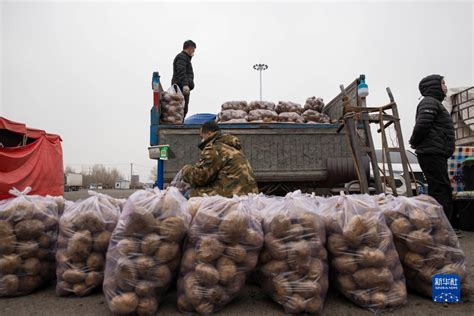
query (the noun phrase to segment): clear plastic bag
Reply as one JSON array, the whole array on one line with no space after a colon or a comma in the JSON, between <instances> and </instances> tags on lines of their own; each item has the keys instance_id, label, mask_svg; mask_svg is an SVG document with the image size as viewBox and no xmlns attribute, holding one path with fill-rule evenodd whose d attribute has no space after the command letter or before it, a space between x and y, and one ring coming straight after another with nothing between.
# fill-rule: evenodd
<instances>
[{"instance_id":1,"label":"clear plastic bag","mask_svg":"<svg viewBox=\"0 0 474 316\"><path fill-rule=\"evenodd\" d=\"M324 107L325 106L324 101L322 98L318 98L314 96L306 99L306 102L304 106L304 110L312 110L321 113Z\"/></svg>"},{"instance_id":2,"label":"clear plastic bag","mask_svg":"<svg viewBox=\"0 0 474 316\"><path fill-rule=\"evenodd\" d=\"M178 307L181 312L191 313L196 312L200 314L210 314L216 312L237 297L244 285L248 275L256 266L259 253L263 243L263 234L260 222L249 209L248 202L236 197L231 199L218 196L212 196L204 199L192 222L182 260L178 282Z\"/></svg>"},{"instance_id":3,"label":"clear plastic bag","mask_svg":"<svg viewBox=\"0 0 474 316\"><path fill-rule=\"evenodd\" d=\"M242 119L246 119L248 113L242 110L222 110L218 115L218 122L225 122L233 120Z\"/></svg>"},{"instance_id":4,"label":"clear plastic bag","mask_svg":"<svg viewBox=\"0 0 474 316\"><path fill-rule=\"evenodd\" d=\"M247 111L248 112L255 110L267 110L274 111L275 107L275 103L266 101L253 101L248 104Z\"/></svg>"},{"instance_id":5,"label":"clear plastic bag","mask_svg":"<svg viewBox=\"0 0 474 316\"><path fill-rule=\"evenodd\" d=\"M247 119L245 118L241 119L233 119L226 121L221 122L219 123L226 124L243 124L248 123Z\"/></svg>"},{"instance_id":6,"label":"clear plastic bag","mask_svg":"<svg viewBox=\"0 0 474 316\"><path fill-rule=\"evenodd\" d=\"M461 297L468 297L472 291L471 286L468 281L466 260L457 237L442 208L434 199L426 195L422 195L413 198L401 197L396 198L389 196L385 198L379 198L378 202L381 207L388 225L393 234L396 247L404 269L408 287L430 298L432 294L432 274L458 274L461 279Z\"/></svg>"},{"instance_id":7,"label":"clear plastic bag","mask_svg":"<svg viewBox=\"0 0 474 316\"><path fill-rule=\"evenodd\" d=\"M184 97L180 89L177 85L172 85L167 91L160 93L161 115L161 120L163 123L174 124L179 124L183 123L185 102Z\"/></svg>"},{"instance_id":8,"label":"clear plastic bag","mask_svg":"<svg viewBox=\"0 0 474 316\"><path fill-rule=\"evenodd\" d=\"M377 313L384 308L396 308L406 303L407 295L404 273L392 238L392 234L386 225L385 220L373 198L367 195L356 196L352 195L341 195L320 202L320 212L325 218L327 234L327 248L330 256L331 272L331 279L342 294L358 305Z\"/></svg>"},{"instance_id":9,"label":"clear plastic bag","mask_svg":"<svg viewBox=\"0 0 474 316\"><path fill-rule=\"evenodd\" d=\"M275 111L269 110L259 109L261 110L254 110L250 111L246 119L250 122L276 122L278 119L278 115Z\"/></svg>"},{"instance_id":10,"label":"clear plastic bag","mask_svg":"<svg viewBox=\"0 0 474 316\"><path fill-rule=\"evenodd\" d=\"M314 110L310 110L310 109L304 112L302 116L307 122L320 123L327 124L331 123L330 117L328 115L320 113Z\"/></svg>"},{"instance_id":11,"label":"clear plastic bag","mask_svg":"<svg viewBox=\"0 0 474 316\"><path fill-rule=\"evenodd\" d=\"M89 294L95 289L102 286L104 275L105 259L111 235L117 223L120 213L120 206L114 198L89 190L89 198L74 203L67 208L60 220L56 259L57 264L56 271L57 280L56 293L61 296L73 295L80 296L85 296Z\"/></svg>"},{"instance_id":12,"label":"clear plastic bag","mask_svg":"<svg viewBox=\"0 0 474 316\"><path fill-rule=\"evenodd\" d=\"M275 111L279 114L287 112L292 112L300 114L303 112L303 109L301 105L290 101L279 101L275 108Z\"/></svg>"},{"instance_id":13,"label":"clear plastic bag","mask_svg":"<svg viewBox=\"0 0 474 316\"><path fill-rule=\"evenodd\" d=\"M0 297L21 295L30 293L54 279L54 248L56 244L59 217L57 204L54 198L38 196L27 196L32 189L28 187L23 192L13 189L8 192L16 197L0 201Z\"/></svg>"},{"instance_id":14,"label":"clear plastic bag","mask_svg":"<svg viewBox=\"0 0 474 316\"><path fill-rule=\"evenodd\" d=\"M170 187L176 187L180 192L180 193L184 195L191 187L191 185L183 180L182 172L180 169L170 184Z\"/></svg>"},{"instance_id":15,"label":"clear plastic bag","mask_svg":"<svg viewBox=\"0 0 474 316\"><path fill-rule=\"evenodd\" d=\"M297 314L302 313L321 314L328 287L328 273L325 226L323 218L317 214L315 201L308 196L297 191L289 194L284 198L277 198L263 210L263 225L265 236L264 246L259 258L259 266L257 272L259 282L264 290L274 301L283 306L286 313Z\"/></svg>"},{"instance_id":16,"label":"clear plastic bag","mask_svg":"<svg viewBox=\"0 0 474 316\"><path fill-rule=\"evenodd\" d=\"M301 115L295 112L283 112L278 115L278 120L279 122L292 123L304 123L304 120Z\"/></svg>"},{"instance_id":17,"label":"clear plastic bag","mask_svg":"<svg viewBox=\"0 0 474 316\"><path fill-rule=\"evenodd\" d=\"M191 217L185 210L186 200L176 188L171 187L163 191L158 189L137 191L128 198L116 228L112 235L108 250L103 288L107 303L113 314L120 314L155 315L159 304L169 287L178 268L181 257L181 247L190 223Z\"/></svg>"},{"instance_id":18,"label":"clear plastic bag","mask_svg":"<svg viewBox=\"0 0 474 316\"><path fill-rule=\"evenodd\" d=\"M221 107L221 109L222 111L227 110L239 110L246 111L248 104L246 101L228 101L224 103L223 103Z\"/></svg>"}]
</instances>

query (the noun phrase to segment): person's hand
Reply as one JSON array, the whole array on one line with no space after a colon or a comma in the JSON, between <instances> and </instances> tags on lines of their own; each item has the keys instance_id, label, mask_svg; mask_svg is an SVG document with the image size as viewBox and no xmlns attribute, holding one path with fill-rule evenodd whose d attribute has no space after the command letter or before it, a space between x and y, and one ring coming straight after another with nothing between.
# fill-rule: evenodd
<instances>
[{"instance_id":1,"label":"person's hand","mask_svg":"<svg viewBox=\"0 0 474 316\"><path fill-rule=\"evenodd\" d=\"M189 85L188 87L187 85L183 87L183 94L188 95L190 94L190 90Z\"/></svg>"}]
</instances>

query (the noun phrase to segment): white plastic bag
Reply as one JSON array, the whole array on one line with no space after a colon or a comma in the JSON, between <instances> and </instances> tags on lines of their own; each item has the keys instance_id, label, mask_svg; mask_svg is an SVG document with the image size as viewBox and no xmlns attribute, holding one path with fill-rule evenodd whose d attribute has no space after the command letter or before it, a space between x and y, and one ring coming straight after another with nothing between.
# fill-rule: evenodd
<instances>
[{"instance_id":1,"label":"white plastic bag","mask_svg":"<svg viewBox=\"0 0 474 316\"><path fill-rule=\"evenodd\" d=\"M160 97L161 111L161 120L163 123L174 124L180 124L183 122L184 114L184 109L185 103L184 96L180 89L177 85L173 85L165 92L161 93Z\"/></svg>"}]
</instances>

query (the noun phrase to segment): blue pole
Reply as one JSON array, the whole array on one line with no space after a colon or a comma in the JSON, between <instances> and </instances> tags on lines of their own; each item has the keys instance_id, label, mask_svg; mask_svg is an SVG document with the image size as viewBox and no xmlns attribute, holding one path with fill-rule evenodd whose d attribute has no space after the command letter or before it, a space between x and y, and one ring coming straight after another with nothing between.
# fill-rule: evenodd
<instances>
[{"instance_id":1,"label":"blue pole","mask_svg":"<svg viewBox=\"0 0 474 316\"><path fill-rule=\"evenodd\" d=\"M163 189L164 183L164 161L162 160L158 160L157 173L157 179L156 184L159 189Z\"/></svg>"}]
</instances>

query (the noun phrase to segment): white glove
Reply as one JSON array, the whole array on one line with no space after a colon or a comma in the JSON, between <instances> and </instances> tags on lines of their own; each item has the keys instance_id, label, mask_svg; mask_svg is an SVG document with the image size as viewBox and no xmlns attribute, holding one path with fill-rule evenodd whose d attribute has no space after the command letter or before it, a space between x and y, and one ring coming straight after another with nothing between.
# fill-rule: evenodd
<instances>
[{"instance_id":1,"label":"white glove","mask_svg":"<svg viewBox=\"0 0 474 316\"><path fill-rule=\"evenodd\" d=\"M183 87L183 94L188 95L190 94L190 90L189 85L188 87L187 85Z\"/></svg>"}]
</instances>

